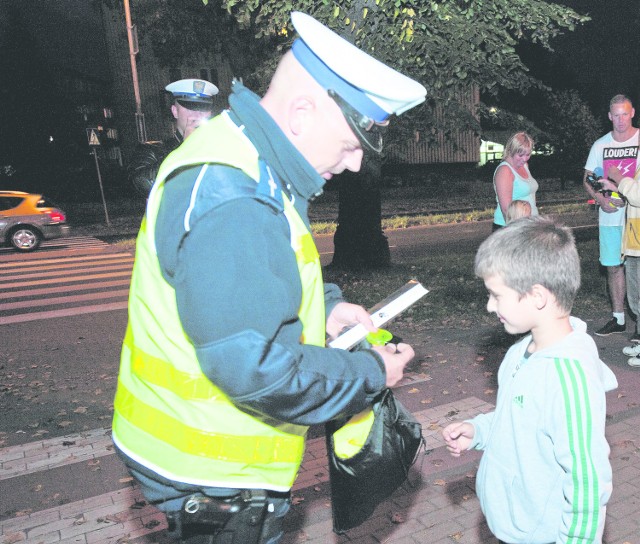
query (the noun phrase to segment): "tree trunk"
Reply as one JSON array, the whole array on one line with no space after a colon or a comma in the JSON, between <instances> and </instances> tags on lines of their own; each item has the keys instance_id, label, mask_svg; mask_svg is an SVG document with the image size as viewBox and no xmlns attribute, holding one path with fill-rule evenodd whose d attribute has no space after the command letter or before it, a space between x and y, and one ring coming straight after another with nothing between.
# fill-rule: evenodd
<instances>
[{"instance_id":1,"label":"tree trunk","mask_svg":"<svg viewBox=\"0 0 640 544\"><path fill-rule=\"evenodd\" d=\"M334 239L334 255L331 265L344 269L381 268L390 265L390 254L388 241L382 230L381 221L381 162L378 156L367 157L360 173L346 171L339 177L339 201L338 224Z\"/></svg>"}]
</instances>

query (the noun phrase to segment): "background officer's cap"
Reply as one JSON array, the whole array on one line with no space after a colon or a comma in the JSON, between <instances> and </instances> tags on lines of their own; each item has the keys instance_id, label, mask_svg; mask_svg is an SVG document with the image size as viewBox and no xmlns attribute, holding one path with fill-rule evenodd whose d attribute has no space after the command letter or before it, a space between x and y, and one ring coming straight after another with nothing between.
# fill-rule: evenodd
<instances>
[{"instance_id":1,"label":"background officer's cap","mask_svg":"<svg viewBox=\"0 0 640 544\"><path fill-rule=\"evenodd\" d=\"M197 110L210 110L213 106L213 96L218 93L218 88L213 84L205 80L197 79L183 79L171 83L165 87L165 90L171 93L176 101L185 108Z\"/></svg>"},{"instance_id":2,"label":"background officer's cap","mask_svg":"<svg viewBox=\"0 0 640 544\"><path fill-rule=\"evenodd\" d=\"M294 11L291 15L292 23L299 36L292 46L294 56L318 83L329 92L339 105L351 127L362 142L378 153L381 149L381 139L375 128L386 125L390 116L394 114L398 115L423 102L427 91L423 85L389 67L356 47L310 16L303 13Z\"/></svg>"}]
</instances>

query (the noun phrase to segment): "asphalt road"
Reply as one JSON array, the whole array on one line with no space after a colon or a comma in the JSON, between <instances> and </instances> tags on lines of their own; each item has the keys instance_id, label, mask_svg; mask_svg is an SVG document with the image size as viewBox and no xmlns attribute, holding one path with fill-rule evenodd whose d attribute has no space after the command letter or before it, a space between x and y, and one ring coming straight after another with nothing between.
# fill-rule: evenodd
<instances>
[{"instance_id":1,"label":"asphalt road","mask_svg":"<svg viewBox=\"0 0 640 544\"><path fill-rule=\"evenodd\" d=\"M109 424L121 342L126 324L126 309L64 316L19 323L0 325L3 342L0 351L0 370L4 378L0 393L0 412L3 416L3 426L0 437L8 445L32 439L34 435L51 437ZM477 246L491 231L491 222L485 222L419 227L386 232L394 259L407 260L427 252L445 250L453 244L456 249ZM331 262L333 243L332 236L319 236L316 241L324 264ZM583 218L572 216L571 220L580 236L593 236L597 230ZM435 337L428 350L437 356L439 340ZM462 331L461 341L469 333Z\"/></svg>"},{"instance_id":2,"label":"asphalt road","mask_svg":"<svg viewBox=\"0 0 640 544\"><path fill-rule=\"evenodd\" d=\"M456 223L413 227L402 229L385 231L393 258L397 260L407 260L424 255L426 252L454 250L458 251L476 248L492 232L492 221L481 221L468 223ZM582 212L554 218L573 228L577 239L587 239L597 236L597 213L591 209L586 209ZM322 235L315 238L323 267L331 262L333 252L333 235Z\"/></svg>"}]
</instances>

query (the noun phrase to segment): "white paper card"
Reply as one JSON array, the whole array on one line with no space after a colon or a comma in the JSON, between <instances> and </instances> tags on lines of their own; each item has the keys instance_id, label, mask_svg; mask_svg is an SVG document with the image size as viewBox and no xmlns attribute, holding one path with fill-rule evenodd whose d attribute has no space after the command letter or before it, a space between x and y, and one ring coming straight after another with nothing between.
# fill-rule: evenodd
<instances>
[{"instance_id":1,"label":"white paper card","mask_svg":"<svg viewBox=\"0 0 640 544\"><path fill-rule=\"evenodd\" d=\"M398 315L429 292L422 284L415 280L411 280L401 288L396 291L373 307L370 315L373 322L376 327L380 327ZM358 324L342 334L328 344L330 348L344 349L348 350L361 341L367 336L368 332L362 324Z\"/></svg>"}]
</instances>

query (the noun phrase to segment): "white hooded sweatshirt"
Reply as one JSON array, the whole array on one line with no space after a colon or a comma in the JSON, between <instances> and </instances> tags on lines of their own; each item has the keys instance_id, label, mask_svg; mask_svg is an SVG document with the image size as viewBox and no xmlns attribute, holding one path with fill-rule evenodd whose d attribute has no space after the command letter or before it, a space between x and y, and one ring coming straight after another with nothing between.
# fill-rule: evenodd
<instances>
[{"instance_id":1,"label":"white hooded sweatshirt","mask_svg":"<svg viewBox=\"0 0 640 544\"><path fill-rule=\"evenodd\" d=\"M484 450L477 476L477 493L490 529L502 541L514 544L583 543L601 542L605 522L606 506L612 491L612 473L609 457L610 449L605 437L606 402L605 393L618 386L615 374L600 360L595 342L586 332L586 323L571 317L573 332L553 346L531 354L525 352L532 339L528 335L509 349L499 369L496 411L470 419L475 429L474 439L470 449Z\"/></svg>"}]
</instances>

